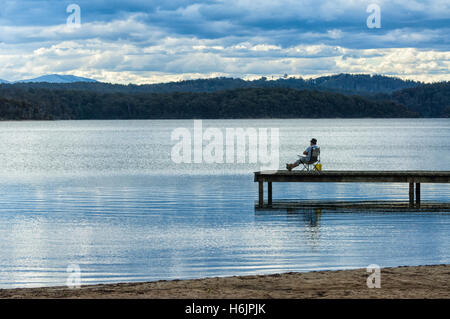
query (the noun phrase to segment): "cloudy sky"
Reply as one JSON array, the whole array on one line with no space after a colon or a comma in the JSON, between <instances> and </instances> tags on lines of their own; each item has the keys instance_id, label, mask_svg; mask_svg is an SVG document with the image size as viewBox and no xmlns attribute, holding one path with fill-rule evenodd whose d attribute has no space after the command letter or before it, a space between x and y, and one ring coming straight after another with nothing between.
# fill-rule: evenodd
<instances>
[{"instance_id":1,"label":"cloudy sky","mask_svg":"<svg viewBox=\"0 0 450 319\"><path fill-rule=\"evenodd\" d=\"M0 0L0 78L12 81L52 73L79 75L113 83L151 83L187 79L226 76L249 78L280 76L286 73L292 76L313 77L344 72L349 73L383 74L430 82L450 79L450 1L446 0L245 0L206 0L196 1L174 0L161 1L143 0ZM367 10L370 4L377 4L380 9L381 28L369 28L366 21L374 11ZM77 28L73 19L66 20L72 15L66 11L70 4L77 4L81 10L81 24Z\"/></svg>"}]
</instances>

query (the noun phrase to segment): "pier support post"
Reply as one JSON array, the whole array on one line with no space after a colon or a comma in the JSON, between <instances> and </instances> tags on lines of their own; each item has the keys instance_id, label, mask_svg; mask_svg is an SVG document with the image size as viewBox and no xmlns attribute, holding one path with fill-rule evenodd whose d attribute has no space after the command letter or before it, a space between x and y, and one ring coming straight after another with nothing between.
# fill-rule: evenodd
<instances>
[{"instance_id":1,"label":"pier support post","mask_svg":"<svg viewBox=\"0 0 450 319\"><path fill-rule=\"evenodd\" d=\"M261 181L258 182L259 186L259 207L262 208L263 206L263 196L264 190L263 192L264 187L263 186L263 182Z\"/></svg>"},{"instance_id":2,"label":"pier support post","mask_svg":"<svg viewBox=\"0 0 450 319\"><path fill-rule=\"evenodd\" d=\"M272 205L272 182L268 182L268 205Z\"/></svg>"},{"instance_id":3,"label":"pier support post","mask_svg":"<svg viewBox=\"0 0 450 319\"><path fill-rule=\"evenodd\" d=\"M409 206L412 207L414 206L414 184L415 183L411 182L409 184Z\"/></svg>"},{"instance_id":4,"label":"pier support post","mask_svg":"<svg viewBox=\"0 0 450 319\"><path fill-rule=\"evenodd\" d=\"M420 191L420 187L421 187L420 183L416 183L415 195L416 197L416 205L419 206L420 206L420 196L421 198Z\"/></svg>"}]
</instances>

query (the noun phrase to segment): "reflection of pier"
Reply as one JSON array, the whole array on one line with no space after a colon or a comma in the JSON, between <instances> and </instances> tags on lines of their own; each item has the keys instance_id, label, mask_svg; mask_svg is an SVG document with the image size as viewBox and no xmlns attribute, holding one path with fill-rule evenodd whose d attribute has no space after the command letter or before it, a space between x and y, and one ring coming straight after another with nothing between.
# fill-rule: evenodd
<instances>
[{"instance_id":1,"label":"reflection of pier","mask_svg":"<svg viewBox=\"0 0 450 319\"><path fill-rule=\"evenodd\" d=\"M286 171L263 171L254 173L254 181L259 183L259 193L258 208L273 207L272 194L272 183L277 182L306 182L310 183L315 182L340 183L409 183L409 199L408 208L414 207L414 196L417 208L426 208L421 206L420 189L421 183L450 183L450 171L323 171L319 172L311 171ZM266 182L268 187L268 197L267 204L264 206L264 182ZM434 203L434 209L441 205L441 208L448 209L449 204L445 203ZM425 205L432 205L430 203L424 204ZM389 204L392 206L396 202Z\"/></svg>"},{"instance_id":2,"label":"reflection of pier","mask_svg":"<svg viewBox=\"0 0 450 319\"><path fill-rule=\"evenodd\" d=\"M268 216L283 215L285 214L288 218L293 217L302 217L303 221L310 227L314 227L318 226L322 212L322 208L304 207L297 208L291 204L289 208L289 206L277 205L277 208L272 208L258 209L255 213L256 216Z\"/></svg>"},{"instance_id":3,"label":"reflection of pier","mask_svg":"<svg viewBox=\"0 0 450 319\"><path fill-rule=\"evenodd\" d=\"M420 206L415 206L411 207L408 202L396 201L305 201L279 200L281 201L273 201L271 205L267 205L267 204L260 208L258 204L256 206L258 212L269 211L282 211L284 210L289 213L295 211L300 211L315 210L320 211L324 210L341 211L347 212L352 210L356 211L360 210L369 211L378 211L383 212L396 211L400 211L404 210L409 212L414 211L450 211L450 203L434 202L422 202Z\"/></svg>"}]
</instances>

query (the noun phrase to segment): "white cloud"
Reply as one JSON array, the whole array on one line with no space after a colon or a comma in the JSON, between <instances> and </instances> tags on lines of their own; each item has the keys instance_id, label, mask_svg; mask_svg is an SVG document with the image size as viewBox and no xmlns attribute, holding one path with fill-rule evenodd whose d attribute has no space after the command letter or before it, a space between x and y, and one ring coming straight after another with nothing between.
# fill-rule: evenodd
<instances>
[{"instance_id":1,"label":"white cloud","mask_svg":"<svg viewBox=\"0 0 450 319\"><path fill-rule=\"evenodd\" d=\"M338 0L328 1L305 0L261 1L245 0L197 2L193 4L185 1L163 3L159 9L148 1L127 1L129 8L109 6L111 20L96 19L90 15L79 29L71 29L62 24L28 23L14 24L14 20L4 16L0 17L0 78L15 80L37 76L48 73L64 73L95 78L99 80L118 83L149 83L199 77L224 76L255 77L287 74L302 76L315 76L342 72L387 74L426 81L449 80L449 26L423 26L428 20L438 25L450 14L448 1L423 1L377 0L382 8L383 25L394 26L370 31L365 27L366 5L375 1ZM93 8L99 12L110 2L91 0L88 5L87 1L80 1L81 8ZM14 5L20 2L8 1L7 11L14 16L22 6ZM41 13L52 8L48 1L39 11ZM410 22L417 18L418 27Z\"/></svg>"},{"instance_id":2,"label":"white cloud","mask_svg":"<svg viewBox=\"0 0 450 319\"><path fill-rule=\"evenodd\" d=\"M317 45L300 45L290 48L285 48L249 42L218 47L217 41L183 38L165 38L152 45L142 46L127 42L106 42L99 39L82 41L68 41L37 49L31 52L18 55L13 51L9 54L2 50L0 54L0 74L7 75L2 77L13 80L57 72L95 78L102 81L118 83L148 83L198 77L209 77L214 74L222 76L237 76L241 77L281 75L285 73L301 76L312 76L342 72L357 73L386 74L427 81L449 80L450 52L412 48L366 49L350 49L337 46ZM257 52L276 51L274 55L247 55L257 48Z\"/></svg>"}]
</instances>

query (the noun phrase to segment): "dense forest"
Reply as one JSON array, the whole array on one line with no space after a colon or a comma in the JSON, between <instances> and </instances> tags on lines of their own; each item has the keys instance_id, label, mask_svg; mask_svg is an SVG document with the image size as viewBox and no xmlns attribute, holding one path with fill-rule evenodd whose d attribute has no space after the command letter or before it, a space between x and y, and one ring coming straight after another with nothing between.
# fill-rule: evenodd
<instances>
[{"instance_id":1,"label":"dense forest","mask_svg":"<svg viewBox=\"0 0 450 319\"><path fill-rule=\"evenodd\" d=\"M364 95L346 94L309 88L305 89L285 87L254 87L229 89L228 81L235 83L245 82L252 83L277 82L287 84L291 79L268 81L263 79L256 81L246 81L238 79L193 80L193 91L147 92L148 86L139 86L133 85L125 86L100 83L78 83L64 84L34 83L4 84L0 85L0 120L40 120L63 119L137 119L240 118L318 118L323 117L334 118L379 117L450 117L450 81L431 84L421 84L394 79L391 84L376 82L386 77L368 76L361 76L363 80L354 84L353 89L378 92ZM326 83L335 82L341 76L345 79L348 75L339 75L331 77L322 77L319 82ZM390 93L382 92L389 86L408 87ZM340 86L350 89L350 83L358 77L353 75L347 84ZM203 84L205 90L209 87L210 93L200 90ZM186 81L179 85L185 85L192 82ZM334 83L334 88L340 84Z\"/></svg>"},{"instance_id":2,"label":"dense forest","mask_svg":"<svg viewBox=\"0 0 450 319\"><path fill-rule=\"evenodd\" d=\"M13 100L2 98L0 96L0 120L24 120L47 119L51 118L42 118L38 113L37 108L26 102L22 101Z\"/></svg>"},{"instance_id":3,"label":"dense forest","mask_svg":"<svg viewBox=\"0 0 450 319\"><path fill-rule=\"evenodd\" d=\"M382 100L374 101L358 96L349 96L337 93L281 88L270 88L266 89L258 88L227 90L211 93L182 92L166 93L137 93L133 94L115 93L102 93L85 91L40 89L34 88L23 89L17 88L1 88L0 93L0 120L16 120L81 119L147 119L236 118L327 118L386 117L413 117L419 114L410 111L402 105Z\"/></svg>"},{"instance_id":4,"label":"dense forest","mask_svg":"<svg viewBox=\"0 0 450 319\"><path fill-rule=\"evenodd\" d=\"M225 78L201 79L175 82L143 85L130 85L111 84L99 82L93 83L84 82L68 83L48 83L44 82L30 83L17 83L11 85L22 88L44 88L49 89L72 90L92 91L104 93L160 93L183 92L214 92L234 89L251 88L282 88L305 89L324 91L329 91L347 94L354 94L363 95L381 93L388 93L407 88L413 88L422 84L419 82L407 81L397 78L378 75L361 75L339 74L337 75L320 77L315 79L309 79L293 78L287 77L275 80L269 80L263 77L257 80L249 81L237 78Z\"/></svg>"},{"instance_id":5,"label":"dense forest","mask_svg":"<svg viewBox=\"0 0 450 319\"><path fill-rule=\"evenodd\" d=\"M406 89L394 92L389 95L381 94L377 96L378 100L385 100L387 99L396 103L407 106L411 111L419 113L423 117L450 117L450 82L441 82L439 83L427 84L411 89Z\"/></svg>"}]
</instances>

